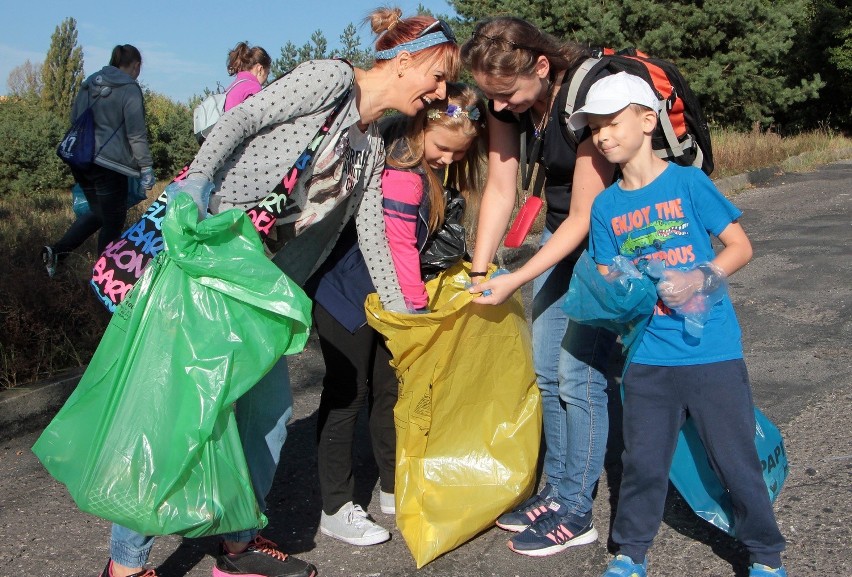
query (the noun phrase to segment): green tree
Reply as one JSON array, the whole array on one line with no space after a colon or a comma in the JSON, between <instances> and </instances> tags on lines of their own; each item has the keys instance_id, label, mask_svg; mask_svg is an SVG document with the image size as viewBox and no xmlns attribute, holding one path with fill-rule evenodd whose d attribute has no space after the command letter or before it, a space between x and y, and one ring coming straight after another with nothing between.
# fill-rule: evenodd
<instances>
[{"instance_id":1,"label":"green tree","mask_svg":"<svg viewBox=\"0 0 852 577\"><path fill-rule=\"evenodd\" d=\"M77 46L77 39L76 20L69 17L57 26L51 37L51 42L46 58L42 67L42 104L48 110L57 112L63 115L69 114L72 105L83 79L83 55L81 47Z\"/></svg>"},{"instance_id":2,"label":"green tree","mask_svg":"<svg viewBox=\"0 0 852 577\"><path fill-rule=\"evenodd\" d=\"M300 63L308 60L317 59L323 59L328 57L327 50L328 44L324 35L321 30L315 30L311 36L310 41L299 47L298 47L289 40L281 49L279 58L273 60L270 70L270 77L273 79L278 78L291 70Z\"/></svg>"},{"instance_id":3,"label":"green tree","mask_svg":"<svg viewBox=\"0 0 852 577\"><path fill-rule=\"evenodd\" d=\"M21 98L40 98L43 86L42 75L42 68L40 64L34 64L28 60L25 63L12 69L8 76L7 83L10 95Z\"/></svg>"},{"instance_id":4,"label":"green tree","mask_svg":"<svg viewBox=\"0 0 852 577\"><path fill-rule=\"evenodd\" d=\"M298 64L298 49L292 41L288 41L281 49L279 58L273 60L270 70L270 76L272 79L279 78Z\"/></svg>"},{"instance_id":5,"label":"green tree","mask_svg":"<svg viewBox=\"0 0 852 577\"><path fill-rule=\"evenodd\" d=\"M818 73L796 74L790 65L796 24L806 13L811 0L670 0L613 0L606 2L587 0L451 0L452 4L464 23L470 23L486 15L513 14L530 20L556 36L568 40L617 48L634 46L655 56L674 61L681 69L699 98L709 121L730 126L749 127L754 123L768 124L779 114L797 103L816 98L823 83Z\"/></svg>"},{"instance_id":6,"label":"green tree","mask_svg":"<svg viewBox=\"0 0 852 577\"><path fill-rule=\"evenodd\" d=\"M306 43L303 48L306 50L307 59L318 59L327 58L328 43L322 31L318 29L312 33L310 43Z\"/></svg>"},{"instance_id":7,"label":"green tree","mask_svg":"<svg viewBox=\"0 0 852 577\"><path fill-rule=\"evenodd\" d=\"M817 72L827 85L821 90L818 102L798 104L780 117L781 127L786 130L799 130L803 128L828 127L848 132L852 131L852 6L846 0L812 0L810 12L799 23L799 29L792 52L791 66L800 77Z\"/></svg>"},{"instance_id":8,"label":"green tree","mask_svg":"<svg viewBox=\"0 0 852 577\"><path fill-rule=\"evenodd\" d=\"M11 99L0 102L0 141L3 145L0 149L0 192L20 194L33 199L38 193L53 189L70 187L72 181L68 170L55 153L56 147L68 125L68 120L63 116L45 109L38 101L31 99Z\"/></svg>"},{"instance_id":9,"label":"green tree","mask_svg":"<svg viewBox=\"0 0 852 577\"><path fill-rule=\"evenodd\" d=\"M339 38L341 47L332 51L331 56L345 59L352 63L355 67L364 68L368 68L372 65L373 59L373 51L369 49L362 49L360 36L357 33L357 29L353 23L349 23L345 28Z\"/></svg>"},{"instance_id":10,"label":"green tree","mask_svg":"<svg viewBox=\"0 0 852 577\"><path fill-rule=\"evenodd\" d=\"M199 148L192 129L192 108L184 104L177 103L165 96L146 89L144 94L148 135L155 171L159 180L169 180L178 174L182 167L192 160Z\"/></svg>"}]
</instances>

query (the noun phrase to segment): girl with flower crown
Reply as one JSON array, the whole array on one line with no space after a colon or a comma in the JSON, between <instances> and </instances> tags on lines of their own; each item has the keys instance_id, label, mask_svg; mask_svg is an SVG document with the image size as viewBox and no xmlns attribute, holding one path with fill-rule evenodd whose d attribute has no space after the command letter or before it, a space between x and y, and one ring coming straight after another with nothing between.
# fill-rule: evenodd
<instances>
[{"instance_id":1,"label":"girl with flower crown","mask_svg":"<svg viewBox=\"0 0 852 577\"><path fill-rule=\"evenodd\" d=\"M426 307L427 299L421 267L420 252L434 233L443 225L448 198L444 184L466 200L477 192L485 145L485 106L472 88L461 84L447 85L447 99L432 103L414 117L393 119L383 131L388 152L386 167L382 177L383 207L386 236L408 311L421 311Z\"/></svg>"},{"instance_id":2,"label":"girl with flower crown","mask_svg":"<svg viewBox=\"0 0 852 577\"><path fill-rule=\"evenodd\" d=\"M397 399L397 379L389 364L392 357L379 333L367 325L364 304L367 294L375 292L362 253L382 251L382 246L359 246L354 224L350 221L328 259L305 288L314 300L314 318L326 369L318 415L318 463L322 510L320 529L323 534L353 545L373 545L390 539L390 534L353 501L352 457L357 416L367 403L372 447L380 477L379 506L383 514L394 514L395 432L392 412ZM434 272L435 264L421 266L421 255L429 254L429 246L445 225L445 216L477 193L486 146L485 105L471 86L447 83L446 98L432 101L410 118L398 115L385 119L380 127L388 155L382 177L382 207L389 250L407 308L412 313L426 311L427 301L423 273ZM454 264L443 253L442 266ZM461 218L453 218L453 226L460 229ZM457 253L456 262L464 256L463 245Z\"/></svg>"}]
</instances>

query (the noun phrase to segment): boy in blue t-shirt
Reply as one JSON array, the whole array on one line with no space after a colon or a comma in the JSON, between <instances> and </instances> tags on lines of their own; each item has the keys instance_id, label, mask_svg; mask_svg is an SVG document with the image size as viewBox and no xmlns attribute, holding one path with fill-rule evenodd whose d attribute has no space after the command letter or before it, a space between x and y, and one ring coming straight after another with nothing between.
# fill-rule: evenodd
<instances>
[{"instance_id":1,"label":"boy in blue t-shirt","mask_svg":"<svg viewBox=\"0 0 852 577\"><path fill-rule=\"evenodd\" d=\"M724 197L701 170L669 163L654 155L651 139L661 105L646 81L623 72L599 80L590 88L585 105L570 116L568 124L573 131L589 125L595 146L610 162L619 164L623 177L596 197L592 208L589 252L603 275L619 254L636 263L644 259L664 260L665 268L656 289L661 299L624 375L623 452L623 477L612 535L620 550L602 577L646 577L647 553L661 523L677 435L687 415L692 417L716 474L730 492L737 536L750 552L749 577L787 576L780 559L785 543L777 525L754 442L755 424L751 391L742 351L740 329L728 294L710 308L700 336L686 330L682 313L706 302L705 295L718 291L727 276L742 268L752 257L751 243L737 220L742 212ZM710 235L716 236L725 247L717 255L711 248Z\"/></svg>"}]
</instances>

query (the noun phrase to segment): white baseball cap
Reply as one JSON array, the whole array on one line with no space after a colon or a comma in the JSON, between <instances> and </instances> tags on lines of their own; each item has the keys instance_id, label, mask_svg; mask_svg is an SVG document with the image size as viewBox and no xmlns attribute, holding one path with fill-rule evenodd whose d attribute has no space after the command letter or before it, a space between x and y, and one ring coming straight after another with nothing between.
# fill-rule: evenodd
<instances>
[{"instance_id":1,"label":"white baseball cap","mask_svg":"<svg viewBox=\"0 0 852 577\"><path fill-rule=\"evenodd\" d=\"M588 124L588 114L603 115L613 114L625 108L631 104L638 104L646 107L659 114L661 107L659 100L647 82L637 76L622 72L607 76L595 82L588 91L585 104L569 116L568 123L569 130L580 130Z\"/></svg>"}]
</instances>

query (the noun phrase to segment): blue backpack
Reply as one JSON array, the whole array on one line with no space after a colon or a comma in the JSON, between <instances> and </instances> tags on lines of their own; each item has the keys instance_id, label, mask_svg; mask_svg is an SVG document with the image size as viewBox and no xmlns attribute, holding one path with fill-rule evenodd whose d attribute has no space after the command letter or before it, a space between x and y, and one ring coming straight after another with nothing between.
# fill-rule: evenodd
<instances>
[{"instance_id":1,"label":"blue backpack","mask_svg":"<svg viewBox=\"0 0 852 577\"><path fill-rule=\"evenodd\" d=\"M97 151L95 151L95 126L92 108L99 98L97 96L94 102L83 111L72 124L57 147L56 152L60 159L64 161L69 167L79 170L86 170L91 167L97 154L103 149L123 124L123 121Z\"/></svg>"}]
</instances>

